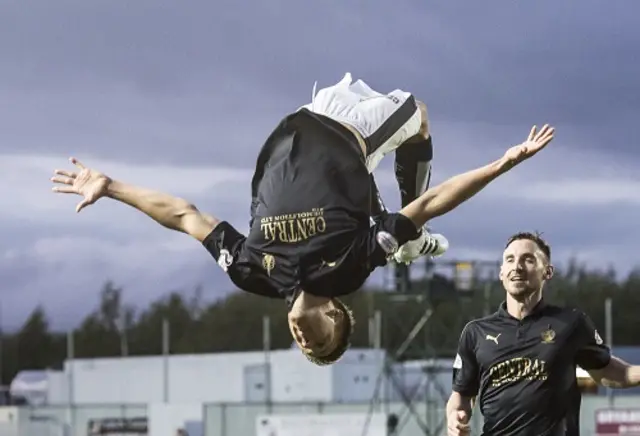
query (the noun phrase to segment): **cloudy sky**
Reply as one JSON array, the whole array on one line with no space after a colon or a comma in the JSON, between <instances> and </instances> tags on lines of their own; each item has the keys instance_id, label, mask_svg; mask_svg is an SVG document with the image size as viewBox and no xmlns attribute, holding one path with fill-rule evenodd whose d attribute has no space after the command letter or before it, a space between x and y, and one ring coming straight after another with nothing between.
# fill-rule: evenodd
<instances>
[{"instance_id":1,"label":"cloudy sky","mask_svg":"<svg viewBox=\"0 0 640 436\"><path fill-rule=\"evenodd\" d=\"M637 120L640 116L640 30L637 25L640 4L635 0L563 2L542 1L426 2L265 1L61 0L3 1L0 6L0 214L0 295L4 327L18 326L37 303L44 303L56 327L65 328L79 321L95 304L101 283L110 278L125 288L126 300L139 305L175 289L204 285L210 299L223 295L233 287L205 251L187 236L170 232L125 206L105 200L75 215L76 198L51 194L49 178L54 169L67 167L70 154L115 178L180 195L245 230L248 222L250 178L257 151L272 128L288 112L310 101L314 80L321 86L333 84L348 70L380 91L407 89L428 103L435 146L434 182L497 158L507 146L524 140L532 124L551 123L557 128L557 140L543 153L493 184L476 198L432 224L452 243L448 258L498 259L504 239L512 232L532 229L545 231L560 265L571 256L597 268L614 264L624 274L638 262L636 244L640 243L640 177L638 170ZM389 158L378 171L387 205L396 208L399 202Z\"/></svg>"}]
</instances>

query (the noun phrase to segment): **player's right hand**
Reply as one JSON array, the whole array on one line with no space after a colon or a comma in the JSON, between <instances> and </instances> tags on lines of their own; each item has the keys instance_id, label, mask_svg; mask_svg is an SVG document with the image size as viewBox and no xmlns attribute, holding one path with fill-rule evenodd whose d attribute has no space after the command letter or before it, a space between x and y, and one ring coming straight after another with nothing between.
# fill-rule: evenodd
<instances>
[{"instance_id":1,"label":"player's right hand","mask_svg":"<svg viewBox=\"0 0 640 436\"><path fill-rule=\"evenodd\" d=\"M451 413L447 418L447 436L469 436L470 432L469 415L464 411L459 410Z\"/></svg>"},{"instance_id":2,"label":"player's right hand","mask_svg":"<svg viewBox=\"0 0 640 436\"><path fill-rule=\"evenodd\" d=\"M55 176L51 178L51 181L58 184L51 189L57 193L74 194L82 196L83 200L76 206L76 212L80 212L85 207L94 203L99 199L107 194L107 190L111 180L103 174L97 171L87 168L75 158L71 157L69 161L78 168L79 172L75 172L63 170L54 170Z\"/></svg>"},{"instance_id":3,"label":"player's right hand","mask_svg":"<svg viewBox=\"0 0 640 436\"><path fill-rule=\"evenodd\" d=\"M554 138L555 129L548 125L545 125L538 131L536 126L533 126L526 141L516 146L512 147L505 153L504 158L511 166L516 165L525 160L535 155L549 144Z\"/></svg>"}]
</instances>

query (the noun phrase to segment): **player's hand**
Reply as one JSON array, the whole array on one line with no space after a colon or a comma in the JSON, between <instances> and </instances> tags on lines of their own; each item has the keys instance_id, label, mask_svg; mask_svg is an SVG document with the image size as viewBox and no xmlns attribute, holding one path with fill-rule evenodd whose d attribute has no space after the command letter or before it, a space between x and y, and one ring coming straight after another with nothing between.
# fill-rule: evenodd
<instances>
[{"instance_id":1,"label":"player's hand","mask_svg":"<svg viewBox=\"0 0 640 436\"><path fill-rule=\"evenodd\" d=\"M60 193L81 195L83 199L76 207L76 212L80 212L83 208L94 203L99 199L107 194L107 190L111 180L103 174L97 171L87 168L76 159L72 157L69 161L76 166L79 172L75 172L63 170L54 170L55 176L51 178L51 181L58 184L51 189L55 192Z\"/></svg>"},{"instance_id":2,"label":"player's hand","mask_svg":"<svg viewBox=\"0 0 640 436\"><path fill-rule=\"evenodd\" d=\"M469 415L464 411L459 410L451 413L447 418L447 436L469 436L470 432Z\"/></svg>"},{"instance_id":3,"label":"player's hand","mask_svg":"<svg viewBox=\"0 0 640 436\"><path fill-rule=\"evenodd\" d=\"M531 157L543 149L553 140L555 131L554 129L548 125L544 125L538 132L537 127L533 126L526 141L518 145L511 148L505 153L504 158L512 167Z\"/></svg>"}]
</instances>

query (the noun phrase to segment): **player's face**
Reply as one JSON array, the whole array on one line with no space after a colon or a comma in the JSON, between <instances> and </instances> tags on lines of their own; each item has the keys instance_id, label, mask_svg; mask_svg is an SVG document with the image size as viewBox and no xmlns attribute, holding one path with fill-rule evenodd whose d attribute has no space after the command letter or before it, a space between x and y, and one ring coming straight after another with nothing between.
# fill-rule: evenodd
<instances>
[{"instance_id":1,"label":"player's face","mask_svg":"<svg viewBox=\"0 0 640 436\"><path fill-rule=\"evenodd\" d=\"M523 239L514 241L505 249L500 273L500 278L507 293L517 300L526 298L539 291L549 275L550 269L545 255L539 248L535 242Z\"/></svg>"},{"instance_id":2,"label":"player's face","mask_svg":"<svg viewBox=\"0 0 640 436\"><path fill-rule=\"evenodd\" d=\"M320 357L328 355L333 350L337 325L336 324L335 310L331 302L326 302L328 303L309 307L304 307L296 310L295 305L288 318L290 330L295 341L304 353Z\"/></svg>"}]
</instances>

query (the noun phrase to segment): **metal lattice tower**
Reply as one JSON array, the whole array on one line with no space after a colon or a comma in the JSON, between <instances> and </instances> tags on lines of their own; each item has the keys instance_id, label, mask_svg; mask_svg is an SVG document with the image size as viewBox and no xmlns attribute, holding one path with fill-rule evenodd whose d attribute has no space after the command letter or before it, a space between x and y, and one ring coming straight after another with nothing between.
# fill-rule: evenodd
<instances>
[{"instance_id":1,"label":"metal lattice tower","mask_svg":"<svg viewBox=\"0 0 640 436\"><path fill-rule=\"evenodd\" d=\"M484 304L483 314L491 313L490 298L494 288L500 265L499 261L484 261L436 260L424 259L409 266L394 264L390 264L385 272L383 285L386 290L394 292L391 301L401 303L409 301L420 306L421 316L415 323L402 344L397 350L388 350L386 361L377 381L376 390L371 402L369 412L373 413L375 407L385 403L385 411L389 410L389 390L394 389L399 395L404 406L396 416L398 433L412 416L425 436L439 436L447 426L443 410L450 393L438 380L438 375L445 371L450 375L451 369L439 367L432 364L437 358L450 357L456 350L439 350L430 345L430 333L439 321L431 315L437 310L438 301L444 299L461 299L482 291ZM408 392L394 373L393 368L395 364L408 359L420 361L421 375L417 388L412 392ZM406 323L403 314L393 310L394 314L391 318L384 320L384 331ZM426 416L417 410L416 406L420 401L425 403ZM439 289L443 280L453 285L452 289ZM457 343L460 331L450 331ZM381 383L386 383L390 389L381 389ZM364 427L362 436L367 436L368 426ZM385 394L386 398L380 399L381 392ZM407 352L411 347L412 353L408 357Z\"/></svg>"}]
</instances>

